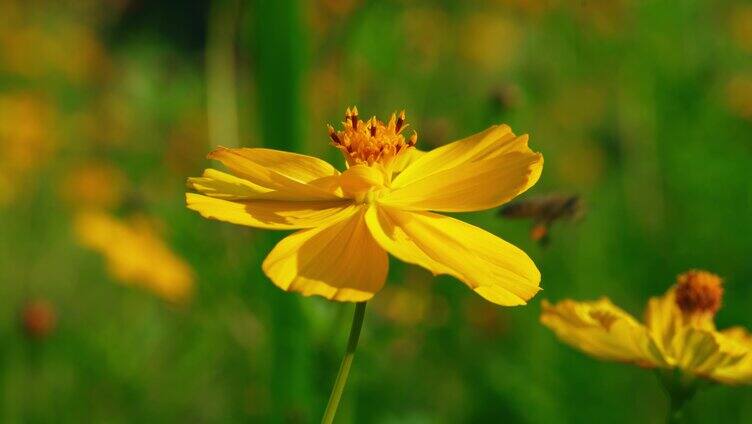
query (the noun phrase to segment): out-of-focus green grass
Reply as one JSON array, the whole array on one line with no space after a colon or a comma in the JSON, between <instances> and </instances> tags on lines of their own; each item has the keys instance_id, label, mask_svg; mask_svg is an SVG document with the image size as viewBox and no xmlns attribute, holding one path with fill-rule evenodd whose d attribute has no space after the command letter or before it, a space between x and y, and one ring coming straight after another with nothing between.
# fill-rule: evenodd
<instances>
[{"instance_id":1,"label":"out-of-focus green grass","mask_svg":"<svg viewBox=\"0 0 752 424\"><path fill-rule=\"evenodd\" d=\"M544 291L525 308L493 308L457 281L393 262L387 287L371 302L350 382L338 416L340 422L408 423L439 422L661 422L667 403L650 371L593 360L561 344L538 321L540 299L608 297L639 316L648 297L662 293L680 271L703 267L726 277L726 295L718 326L752 325L748 311L752 301L752 170L752 9L742 1L666 1L562 2L501 0L489 3L465 2L321 0L304 4L241 2L237 13L209 13L209 7L132 1L55 3L39 8L20 2L3 2L0 17L0 266L0 421L9 422L316 421L324 406L343 349L352 306L278 292L260 271L260 261L280 235L205 220L184 208L185 177L198 175L210 163L203 159L212 144L207 131L206 68L205 34L209 19L236 19L237 34L223 34L234 42L235 91L241 145L292 149L342 162L327 143L325 123L338 124L346 106L356 104L363 115L382 115L404 108L424 150L503 122L531 136L531 146L545 155L544 177L526 196L550 192L581 193L589 208L584 221L554 227L550 245L543 249L530 240L526 223L499 220L492 211L462 216L526 250L542 270ZM79 246L72 223L88 196L116 217L148 217L165 243L194 269L195 285L192 302L174 306L146 290L120 284L97 253ZM689 407L689 422L746 422L752 420L751 389L718 386L701 393ZM30 340L21 329L20 310L32 299L47 299L57 315L55 330L41 340ZM70 177L92 163L120 172L122 182L106 181L104 195ZM230 0L213 7L236 7Z\"/></svg>"}]
</instances>

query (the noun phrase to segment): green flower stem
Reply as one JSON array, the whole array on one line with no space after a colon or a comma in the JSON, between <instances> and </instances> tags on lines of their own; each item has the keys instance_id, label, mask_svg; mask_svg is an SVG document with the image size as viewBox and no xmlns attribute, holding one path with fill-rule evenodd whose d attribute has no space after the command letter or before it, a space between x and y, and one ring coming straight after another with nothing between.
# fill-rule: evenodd
<instances>
[{"instance_id":1,"label":"green flower stem","mask_svg":"<svg viewBox=\"0 0 752 424\"><path fill-rule=\"evenodd\" d=\"M322 424L332 424L342 395L344 390L357 346L365 314L366 302L358 302L356 305L346 350L338 373L322 420Z\"/></svg>"},{"instance_id":2,"label":"green flower stem","mask_svg":"<svg viewBox=\"0 0 752 424\"><path fill-rule=\"evenodd\" d=\"M669 424L680 424L683 420L683 416L684 408L687 403L694 395L694 391L677 396L673 395L670 396L670 406L667 417L666 422Z\"/></svg>"},{"instance_id":3,"label":"green flower stem","mask_svg":"<svg viewBox=\"0 0 752 424\"><path fill-rule=\"evenodd\" d=\"M699 380L689 375L683 374L679 371L663 370L658 372L659 379L669 399L669 408L666 420L667 424L677 424L683 422L683 415L685 407L689 401L693 398L701 384Z\"/></svg>"}]
</instances>

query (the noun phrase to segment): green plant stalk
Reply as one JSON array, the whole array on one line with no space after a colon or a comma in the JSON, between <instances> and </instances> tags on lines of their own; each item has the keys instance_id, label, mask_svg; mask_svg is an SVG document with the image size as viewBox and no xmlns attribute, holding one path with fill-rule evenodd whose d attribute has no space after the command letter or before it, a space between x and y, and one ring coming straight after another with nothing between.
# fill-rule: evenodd
<instances>
[{"instance_id":1,"label":"green plant stalk","mask_svg":"<svg viewBox=\"0 0 752 424\"><path fill-rule=\"evenodd\" d=\"M684 408L687 403L693 396L694 392L680 396L670 396L670 405L666 421L669 424L680 424L683 420L683 416Z\"/></svg>"},{"instance_id":2,"label":"green plant stalk","mask_svg":"<svg viewBox=\"0 0 752 424\"><path fill-rule=\"evenodd\" d=\"M207 42L205 62L206 66L207 111L210 146L214 149L221 145L234 148L240 145L239 138L238 111L236 95L237 89L235 66L235 42L237 34L238 20L238 12L240 8L240 0L216 0L211 3L207 35Z\"/></svg>"},{"instance_id":3,"label":"green plant stalk","mask_svg":"<svg viewBox=\"0 0 752 424\"><path fill-rule=\"evenodd\" d=\"M684 374L677 370L662 370L657 372L658 377L669 399L669 407L666 419L667 424L677 424L683 422L683 416L686 405L695 395L701 383L701 382L692 376Z\"/></svg>"},{"instance_id":4,"label":"green plant stalk","mask_svg":"<svg viewBox=\"0 0 752 424\"><path fill-rule=\"evenodd\" d=\"M357 347L366 308L366 302L359 302L356 305L346 350L340 367L325 411L322 420L322 424L331 424L336 414L340 400L347 382L350 369L354 358L354 354Z\"/></svg>"},{"instance_id":5,"label":"green plant stalk","mask_svg":"<svg viewBox=\"0 0 752 424\"><path fill-rule=\"evenodd\" d=\"M302 2L298 0L247 1L251 29L246 40L253 51L253 64L258 121L265 147L290 151L300 151L303 143L305 112L303 97L304 89L303 84L307 69L307 47ZM311 407L312 391L310 329L299 296L283 292L267 281L263 295L270 306L270 339L272 358L270 377L272 422L310 422L313 415ZM277 239L273 236L264 236L268 244Z\"/></svg>"}]
</instances>

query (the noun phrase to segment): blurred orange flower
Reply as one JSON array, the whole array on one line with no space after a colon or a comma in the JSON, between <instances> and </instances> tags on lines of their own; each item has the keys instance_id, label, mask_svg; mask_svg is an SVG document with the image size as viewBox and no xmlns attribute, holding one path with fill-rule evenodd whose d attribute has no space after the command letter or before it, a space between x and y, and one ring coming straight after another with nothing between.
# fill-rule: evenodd
<instances>
[{"instance_id":1,"label":"blurred orange flower","mask_svg":"<svg viewBox=\"0 0 752 424\"><path fill-rule=\"evenodd\" d=\"M7 72L32 78L37 78L53 75L60 75L75 83L83 83L104 75L108 65L106 50L97 37L96 32L91 28L78 23L56 20L53 25L20 24L16 21L2 26L0 32L0 68Z\"/></svg>"},{"instance_id":2,"label":"blurred orange flower","mask_svg":"<svg viewBox=\"0 0 752 424\"><path fill-rule=\"evenodd\" d=\"M25 333L30 339L39 340L44 339L54 331L57 324L57 317L54 306L51 302L43 299L38 299L27 302L20 311L20 316L22 328Z\"/></svg>"},{"instance_id":3,"label":"blurred orange flower","mask_svg":"<svg viewBox=\"0 0 752 424\"><path fill-rule=\"evenodd\" d=\"M4 94L0 98L0 144L4 152L0 156L0 205L8 202L15 197L16 190L23 186L25 179L34 171L49 161L57 145L56 131L57 111L43 96L28 92Z\"/></svg>"},{"instance_id":4,"label":"blurred orange flower","mask_svg":"<svg viewBox=\"0 0 752 424\"><path fill-rule=\"evenodd\" d=\"M189 300L193 292L194 275L190 266L175 254L157 235L150 224L137 220L129 222L122 221L104 212L89 211L80 213L75 217L75 231L79 241L84 246L99 252L105 257L109 270L113 277L125 283L140 286L169 301L177 303L183 303Z\"/></svg>"},{"instance_id":5,"label":"blurred orange flower","mask_svg":"<svg viewBox=\"0 0 752 424\"><path fill-rule=\"evenodd\" d=\"M56 144L55 132L56 110L44 97L33 93L22 92L4 95L0 97L0 143L3 147L3 155L0 155L0 167L7 169L12 172L25 172L35 168L49 159Z\"/></svg>"},{"instance_id":6,"label":"blurred orange flower","mask_svg":"<svg viewBox=\"0 0 752 424\"><path fill-rule=\"evenodd\" d=\"M737 4L732 10L730 16L729 29L733 40L739 48L749 53L752 53L752 5L748 4Z\"/></svg>"},{"instance_id":7,"label":"blurred orange flower","mask_svg":"<svg viewBox=\"0 0 752 424\"><path fill-rule=\"evenodd\" d=\"M63 180L59 189L61 198L76 209L111 209L117 207L121 202L124 196L124 192L127 182L126 177L120 169L106 162L90 162L72 168L70 172Z\"/></svg>"},{"instance_id":8,"label":"blurred orange flower","mask_svg":"<svg viewBox=\"0 0 752 424\"><path fill-rule=\"evenodd\" d=\"M727 82L725 87L726 103L728 108L736 115L745 119L752 119L752 76L738 75L733 77Z\"/></svg>"}]
</instances>

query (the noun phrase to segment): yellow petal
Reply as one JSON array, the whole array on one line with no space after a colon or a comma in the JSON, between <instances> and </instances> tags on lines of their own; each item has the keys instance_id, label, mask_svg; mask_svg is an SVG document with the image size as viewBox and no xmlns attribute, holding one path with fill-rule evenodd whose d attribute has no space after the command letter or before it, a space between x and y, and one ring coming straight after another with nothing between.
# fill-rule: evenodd
<instances>
[{"instance_id":1,"label":"yellow petal","mask_svg":"<svg viewBox=\"0 0 752 424\"><path fill-rule=\"evenodd\" d=\"M349 198L362 198L367 192L373 188L382 187L384 183L384 171L380 166L376 165L372 166L357 165L351 167L341 174L339 178L341 187L345 196Z\"/></svg>"},{"instance_id":2,"label":"yellow petal","mask_svg":"<svg viewBox=\"0 0 752 424\"><path fill-rule=\"evenodd\" d=\"M752 335L745 329L741 327L734 327L720 332L724 338L726 343L734 345L733 349L737 349L745 353L736 363L716 368L712 373L712 378L728 384L752 384Z\"/></svg>"},{"instance_id":3,"label":"yellow petal","mask_svg":"<svg viewBox=\"0 0 752 424\"><path fill-rule=\"evenodd\" d=\"M396 173L400 173L419 158L426 154L426 152L417 149L413 147L406 150L398 155L397 156L391 166L392 172Z\"/></svg>"},{"instance_id":4,"label":"yellow petal","mask_svg":"<svg viewBox=\"0 0 752 424\"><path fill-rule=\"evenodd\" d=\"M680 342L678 336L683 326L681 312L676 305L673 289L670 289L664 296L654 297L649 300L645 315L645 323L646 327L656 342L657 346L661 349L671 362L673 362L677 351L682 349L674 345Z\"/></svg>"},{"instance_id":5,"label":"yellow petal","mask_svg":"<svg viewBox=\"0 0 752 424\"><path fill-rule=\"evenodd\" d=\"M265 273L277 286L287 291L299 292L306 296L317 295L333 300L356 302L368 300L381 289L385 281L388 268L388 258L386 253L374 240L368 230L364 221L365 208L361 206L358 211L350 217L327 226L297 232L280 241L265 260L262 266Z\"/></svg>"},{"instance_id":6,"label":"yellow petal","mask_svg":"<svg viewBox=\"0 0 752 424\"><path fill-rule=\"evenodd\" d=\"M634 363L644 366L662 366L664 362L658 350L649 336L645 328L630 315L611 303L608 299L603 298L597 301L581 302L565 300L553 306L545 300L542 304L541 322L555 332L562 341L588 354L600 359Z\"/></svg>"},{"instance_id":7,"label":"yellow petal","mask_svg":"<svg viewBox=\"0 0 752 424\"><path fill-rule=\"evenodd\" d=\"M212 169L206 169L201 177L193 177L188 179L188 186L193 189L205 195L218 198L230 200L246 200L263 198L267 198L277 192L267 188L256 185L247 180L219 171Z\"/></svg>"},{"instance_id":8,"label":"yellow petal","mask_svg":"<svg viewBox=\"0 0 752 424\"><path fill-rule=\"evenodd\" d=\"M314 157L295 153L262 148L221 148L210 153L209 157L223 161L227 160L226 165L232 169L235 167L241 174L248 163L259 165L296 181L308 183L319 178L340 174L335 168L325 161Z\"/></svg>"},{"instance_id":9,"label":"yellow petal","mask_svg":"<svg viewBox=\"0 0 752 424\"><path fill-rule=\"evenodd\" d=\"M539 291L540 274L531 259L521 250L486 231L452 218L428 212L408 212L382 206L371 206L367 212L366 221L374 237L381 246L400 260L422 266L435 274L449 274L462 281L487 300L500 305L511 306L524 304Z\"/></svg>"},{"instance_id":10,"label":"yellow petal","mask_svg":"<svg viewBox=\"0 0 752 424\"><path fill-rule=\"evenodd\" d=\"M295 202L270 200L230 201L218 198L192 193L186 193L186 199L187 207L200 213L203 217L227 222L235 224L268 229L296 229L317 227L345 217L354 213L355 209L350 200L318 201L307 201Z\"/></svg>"},{"instance_id":11,"label":"yellow petal","mask_svg":"<svg viewBox=\"0 0 752 424\"><path fill-rule=\"evenodd\" d=\"M687 372L712 378L722 381L730 381L736 375L733 368L740 364L747 350L730 338L716 331L711 314L696 314L689 317L685 316L677 305L675 297L675 287L671 287L663 296L651 298L645 315L646 327L669 365L677 367Z\"/></svg>"},{"instance_id":12,"label":"yellow petal","mask_svg":"<svg viewBox=\"0 0 752 424\"><path fill-rule=\"evenodd\" d=\"M675 298L674 287L671 287L664 296L650 298L645 315L645 325L658 346L671 364L677 361L684 351L687 340L684 330L691 327L708 331L715 331L711 315L698 316L691 320L686 319L677 305Z\"/></svg>"},{"instance_id":13,"label":"yellow petal","mask_svg":"<svg viewBox=\"0 0 752 424\"><path fill-rule=\"evenodd\" d=\"M682 349L676 352L676 366L688 372L699 375L711 377L716 373L721 379L724 375L715 371L728 367L732 367L738 364L748 352L746 348L725 337L719 332L689 327L682 329L676 337L682 340L678 344Z\"/></svg>"},{"instance_id":14,"label":"yellow petal","mask_svg":"<svg viewBox=\"0 0 752 424\"><path fill-rule=\"evenodd\" d=\"M424 178L414 180L404 187L394 189L387 195L380 199L380 202L403 209L457 212L482 210L496 207L510 200L530 187L539 179L543 164L543 156L536 153L511 152L478 161L467 163L435 173L431 173Z\"/></svg>"},{"instance_id":15,"label":"yellow petal","mask_svg":"<svg viewBox=\"0 0 752 424\"><path fill-rule=\"evenodd\" d=\"M448 144L421 155L404 169L394 180L392 186L396 188L403 187L415 181L439 172L465 164L488 158L492 155L499 155L514 151L525 152L530 151L527 147L527 137L516 137L507 125L491 126L486 130L463 139Z\"/></svg>"},{"instance_id":16,"label":"yellow petal","mask_svg":"<svg viewBox=\"0 0 752 424\"><path fill-rule=\"evenodd\" d=\"M209 157L220 161L232 171L235 175L248 181L254 185L278 192L274 198L278 200L323 200L334 199L341 196L327 189L332 178L339 175L338 171L324 161L308 156L266 149L258 149L240 148L236 149L220 148L209 154Z\"/></svg>"}]
</instances>

